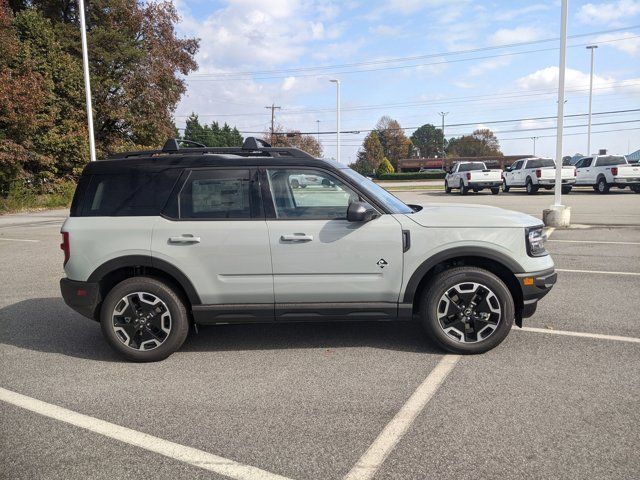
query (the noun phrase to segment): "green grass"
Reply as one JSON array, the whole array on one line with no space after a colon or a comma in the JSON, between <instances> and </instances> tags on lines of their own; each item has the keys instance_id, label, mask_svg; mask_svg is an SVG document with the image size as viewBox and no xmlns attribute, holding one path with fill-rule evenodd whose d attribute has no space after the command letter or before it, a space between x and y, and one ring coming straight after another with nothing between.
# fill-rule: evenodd
<instances>
[{"instance_id":1,"label":"green grass","mask_svg":"<svg viewBox=\"0 0 640 480\"><path fill-rule=\"evenodd\" d=\"M423 191L427 190L432 191L443 191L444 187L441 185L422 185L400 186L391 186L385 187L382 183L381 186L387 190L392 192L411 191Z\"/></svg>"},{"instance_id":2,"label":"green grass","mask_svg":"<svg viewBox=\"0 0 640 480\"><path fill-rule=\"evenodd\" d=\"M48 209L69 207L72 200L76 185L74 182L67 181L56 186L53 192L49 193L38 193L27 187L20 185L13 186L5 197L0 194L0 214L13 213L25 211L44 210Z\"/></svg>"},{"instance_id":3,"label":"green grass","mask_svg":"<svg viewBox=\"0 0 640 480\"><path fill-rule=\"evenodd\" d=\"M380 175L375 181L396 181L427 180L444 179L446 175L444 171L438 170L435 170L427 172L418 172L396 173Z\"/></svg>"}]
</instances>

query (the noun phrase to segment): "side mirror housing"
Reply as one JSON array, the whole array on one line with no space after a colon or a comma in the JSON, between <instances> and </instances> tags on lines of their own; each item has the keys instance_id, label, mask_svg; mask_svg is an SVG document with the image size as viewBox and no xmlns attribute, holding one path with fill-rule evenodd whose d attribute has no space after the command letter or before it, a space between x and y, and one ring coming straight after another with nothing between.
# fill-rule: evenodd
<instances>
[{"instance_id":1,"label":"side mirror housing","mask_svg":"<svg viewBox=\"0 0 640 480\"><path fill-rule=\"evenodd\" d=\"M378 212L369 204L365 202L353 202L349 204L347 212L347 220L350 222L367 222L373 220L379 216Z\"/></svg>"}]
</instances>

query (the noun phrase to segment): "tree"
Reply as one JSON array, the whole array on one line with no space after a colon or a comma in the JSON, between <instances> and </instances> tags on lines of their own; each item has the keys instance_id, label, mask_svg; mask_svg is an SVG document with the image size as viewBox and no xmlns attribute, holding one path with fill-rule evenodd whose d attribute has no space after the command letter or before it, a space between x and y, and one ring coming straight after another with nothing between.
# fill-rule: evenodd
<instances>
[{"instance_id":1,"label":"tree","mask_svg":"<svg viewBox=\"0 0 640 480\"><path fill-rule=\"evenodd\" d=\"M276 125L274 129L272 146L277 147L290 147L300 149L315 157L321 157L323 154L323 148L314 135L303 135L299 130L286 130L280 125ZM271 140L272 136L270 131L263 133L263 140L269 143Z\"/></svg>"},{"instance_id":2,"label":"tree","mask_svg":"<svg viewBox=\"0 0 640 480\"><path fill-rule=\"evenodd\" d=\"M374 131L368 134L364 139L362 148L358 151L356 161L352 164L352 168L362 174L366 175L370 175L377 170L378 167L385 158L383 148L377 133Z\"/></svg>"},{"instance_id":3,"label":"tree","mask_svg":"<svg viewBox=\"0 0 640 480\"><path fill-rule=\"evenodd\" d=\"M61 0L0 0L0 127L0 179L56 179L76 176L88 160L88 146L77 1ZM168 1L147 2L132 0L93 0L87 4L87 30L92 88L96 145L99 155L130 149L161 146L168 137L175 137L172 114L185 89L184 76L197 67L194 58L199 40L178 38L174 29L178 18L174 5Z\"/></svg>"},{"instance_id":4,"label":"tree","mask_svg":"<svg viewBox=\"0 0 640 480\"><path fill-rule=\"evenodd\" d=\"M411 135L410 139L412 143L418 150L421 157L435 157L441 154L443 142L443 131L431 124L425 124L420 127Z\"/></svg>"},{"instance_id":5,"label":"tree","mask_svg":"<svg viewBox=\"0 0 640 480\"><path fill-rule=\"evenodd\" d=\"M376 173L378 177L379 177L385 174L392 173L395 171L393 167L387 158L385 157L378 167Z\"/></svg>"},{"instance_id":6,"label":"tree","mask_svg":"<svg viewBox=\"0 0 640 480\"><path fill-rule=\"evenodd\" d=\"M411 141L407 138L399 123L395 120L387 116L382 116L376 125L375 129L383 148L384 156L389 159L394 168L397 169L399 160L410 156L412 147Z\"/></svg>"},{"instance_id":7,"label":"tree","mask_svg":"<svg viewBox=\"0 0 640 480\"><path fill-rule=\"evenodd\" d=\"M209 147L237 147L242 145L244 139L235 126L233 129L226 123L221 128L216 120L209 125L201 125L198 118L197 114L193 113L187 119L184 135L180 138L201 143Z\"/></svg>"},{"instance_id":8,"label":"tree","mask_svg":"<svg viewBox=\"0 0 640 480\"><path fill-rule=\"evenodd\" d=\"M472 132L474 134L450 139L447 145L447 155L452 156L468 157L487 156L501 156L503 155L499 148L499 142L491 130L487 129L482 129Z\"/></svg>"}]
</instances>

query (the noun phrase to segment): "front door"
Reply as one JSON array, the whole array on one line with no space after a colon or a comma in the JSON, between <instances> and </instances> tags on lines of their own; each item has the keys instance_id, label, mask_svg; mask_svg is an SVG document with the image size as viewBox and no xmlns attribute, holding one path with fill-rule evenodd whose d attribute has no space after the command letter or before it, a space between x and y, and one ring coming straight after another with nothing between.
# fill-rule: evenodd
<instances>
[{"instance_id":1,"label":"front door","mask_svg":"<svg viewBox=\"0 0 640 480\"><path fill-rule=\"evenodd\" d=\"M595 179L592 173L592 166L593 158L584 158L579 161L576 170L576 184L595 184Z\"/></svg>"},{"instance_id":2,"label":"front door","mask_svg":"<svg viewBox=\"0 0 640 480\"><path fill-rule=\"evenodd\" d=\"M253 315L260 310L265 313L257 316L272 316L274 300L270 250L267 229L260 201L257 171L249 169L206 168L188 171L184 184L168 206L167 218L159 218L156 222L152 237L152 256L172 264L183 272L190 280L204 305L209 305L211 310L216 306L225 311L225 305L233 304L234 314L223 313L230 320Z\"/></svg>"},{"instance_id":3,"label":"front door","mask_svg":"<svg viewBox=\"0 0 640 480\"><path fill-rule=\"evenodd\" d=\"M276 318L316 318L334 313L348 320L369 310L369 319L373 309L383 317L391 312L395 315L402 279L403 261L402 228L392 215L384 214L368 222L348 222L346 216L349 203L363 199L356 191L334 175L321 169L299 168L268 168L260 176L264 183L263 196L270 205L265 205L271 250L276 308Z\"/></svg>"}]
</instances>

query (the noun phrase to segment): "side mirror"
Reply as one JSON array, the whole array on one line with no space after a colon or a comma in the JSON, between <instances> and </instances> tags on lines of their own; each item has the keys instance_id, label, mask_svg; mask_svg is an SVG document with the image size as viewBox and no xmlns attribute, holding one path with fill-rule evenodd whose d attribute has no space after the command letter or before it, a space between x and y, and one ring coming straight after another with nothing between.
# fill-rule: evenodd
<instances>
[{"instance_id":1,"label":"side mirror","mask_svg":"<svg viewBox=\"0 0 640 480\"><path fill-rule=\"evenodd\" d=\"M512 167L510 166L509 166L505 168L505 171L510 172L512 171Z\"/></svg>"},{"instance_id":2,"label":"side mirror","mask_svg":"<svg viewBox=\"0 0 640 480\"><path fill-rule=\"evenodd\" d=\"M369 204L365 202L353 202L349 204L347 212L347 220L350 222L367 222L373 220L379 216L378 212Z\"/></svg>"}]
</instances>

